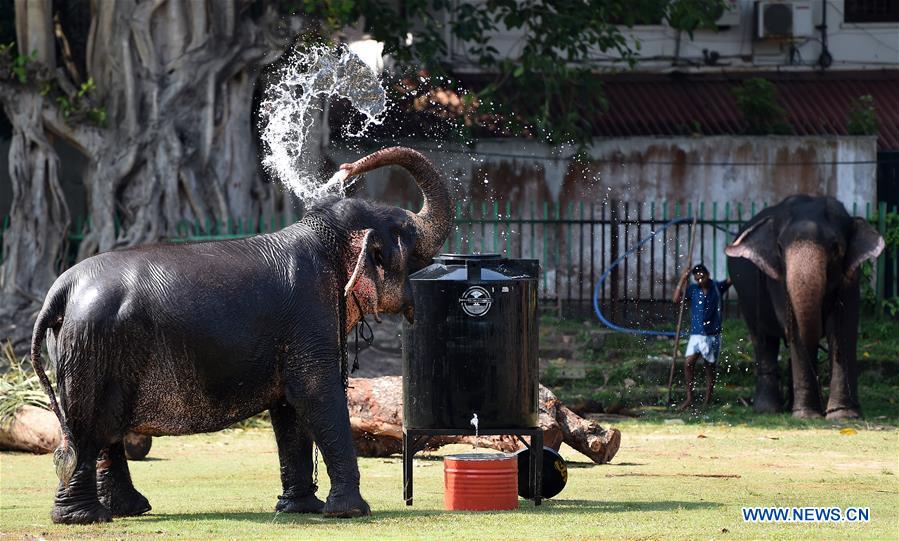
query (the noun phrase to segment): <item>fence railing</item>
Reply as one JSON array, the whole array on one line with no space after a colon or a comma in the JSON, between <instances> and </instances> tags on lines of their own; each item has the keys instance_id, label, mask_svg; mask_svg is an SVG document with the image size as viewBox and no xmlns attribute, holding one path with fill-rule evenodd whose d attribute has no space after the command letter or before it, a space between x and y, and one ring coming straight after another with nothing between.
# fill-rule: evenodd
<instances>
[{"instance_id":1,"label":"fence railing","mask_svg":"<svg viewBox=\"0 0 899 541\"><path fill-rule=\"evenodd\" d=\"M698 226L693 261L686 261L691 224L681 223L666 229L613 269L597 293L600 307L621 323L670 318L672 292L684 268L702 260L710 270L713 278L724 279L727 274L724 250L741 224L767 205L763 203L675 202L638 202L609 200L596 203L580 202L561 205L545 203L482 202L456 205L455 226L443 249L448 252L495 252L510 257L539 259L541 263L539 294L542 308L561 314L586 314L591 310L594 292L598 279L618 257L627 253L643 239L676 217L696 217ZM298 216L288 211L277 216L221 221L183 221L177 225L175 235L168 240L176 242L228 239L275 231L295 221ZM878 260L875 291L880 299L899 294L899 243L893 242ZM849 210L853 215L866 217L884 234L886 222L887 207L883 202L877 206L853 204ZM70 265L83 236L90 228L90 220L75 219L70 236ZM8 227L8 217L3 220L4 232Z\"/></svg>"}]
</instances>

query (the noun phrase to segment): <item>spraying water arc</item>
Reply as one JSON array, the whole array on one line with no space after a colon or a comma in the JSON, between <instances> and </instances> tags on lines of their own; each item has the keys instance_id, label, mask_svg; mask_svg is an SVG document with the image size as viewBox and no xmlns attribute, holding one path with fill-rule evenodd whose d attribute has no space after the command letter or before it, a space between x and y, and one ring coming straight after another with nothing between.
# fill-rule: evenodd
<instances>
[{"instance_id":1,"label":"spraying water arc","mask_svg":"<svg viewBox=\"0 0 899 541\"><path fill-rule=\"evenodd\" d=\"M370 126L380 123L387 108L386 94L377 75L354 53L343 46L337 47L320 45L312 47L296 55L278 71L275 82L265 89L265 97L260 106L260 136L267 149L261 164L267 171L302 200L312 202L330 194L338 193L346 174L339 171L324 183L314 175L318 164L314 162L310 138L317 113L322 111L322 103L331 98L345 98L363 117L361 128L346 135L353 137L362 136Z\"/></svg>"}]
</instances>

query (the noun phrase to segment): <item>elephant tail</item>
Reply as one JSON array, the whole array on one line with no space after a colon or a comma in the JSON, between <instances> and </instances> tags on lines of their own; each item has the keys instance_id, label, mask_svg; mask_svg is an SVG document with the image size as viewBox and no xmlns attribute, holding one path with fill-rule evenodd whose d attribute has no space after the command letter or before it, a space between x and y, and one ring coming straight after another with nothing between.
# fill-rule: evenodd
<instances>
[{"instance_id":1,"label":"elephant tail","mask_svg":"<svg viewBox=\"0 0 899 541\"><path fill-rule=\"evenodd\" d=\"M48 396L50 407L57 417L59 421L62 433L62 439L60 445L54 450L54 463L57 475L65 487L74 473L77 462L77 455L70 430L56 398L56 394L44 369L41 354L42 345L48 329L57 328L62 323L66 296L64 288L52 288L44 305L37 317L33 331L31 347L31 359L32 365L45 392Z\"/></svg>"}]
</instances>

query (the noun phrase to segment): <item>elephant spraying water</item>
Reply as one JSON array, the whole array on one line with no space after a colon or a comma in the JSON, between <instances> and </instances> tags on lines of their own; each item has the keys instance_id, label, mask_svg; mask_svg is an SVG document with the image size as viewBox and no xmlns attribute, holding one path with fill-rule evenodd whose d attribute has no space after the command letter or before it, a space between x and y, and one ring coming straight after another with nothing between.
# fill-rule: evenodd
<instances>
[{"instance_id":1,"label":"elephant spraying water","mask_svg":"<svg viewBox=\"0 0 899 541\"><path fill-rule=\"evenodd\" d=\"M344 385L346 333L366 314L404 313L411 321L413 310L408 274L430 263L452 228L451 198L443 176L423 155L408 148L394 146L340 167L346 183L372 169L399 164L413 175L425 198L419 213L351 198L331 198L311 207L301 221L278 232L236 240L170 245L153 245L104 253L83 261L63 273L51 287L34 327L31 358L64 430L63 443L54 455L60 480L52 513L54 523L88 523L147 512L151 505L132 485L121 438L129 431L150 435L178 435L214 431L268 409L277 441L283 490L275 510L352 517L371 513L359 490L359 474L351 433ZM315 497L312 456L313 440L321 450L332 485L326 503ZM41 365L41 347L48 330L57 347L58 403Z\"/></svg>"},{"instance_id":2,"label":"elephant spraying water","mask_svg":"<svg viewBox=\"0 0 899 541\"><path fill-rule=\"evenodd\" d=\"M792 412L795 417L818 417L825 413L829 419L861 416L858 396L856 350L859 318L859 266L866 260L876 258L884 248L884 240L876 230L863 219L850 217L842 203L833 198L796 195L758 213L744 225L735 241L725 248L729 272L739 296L739 304L754 346L757 377L754 405L756 410L764 412L780 411L782 407L777 359L781 340L786 341L790 351L793 392ZM829 395L825 408L817 373L817 358L820 341L824 336L827 340L831 372Z\"/></svg>"}]
</instances>

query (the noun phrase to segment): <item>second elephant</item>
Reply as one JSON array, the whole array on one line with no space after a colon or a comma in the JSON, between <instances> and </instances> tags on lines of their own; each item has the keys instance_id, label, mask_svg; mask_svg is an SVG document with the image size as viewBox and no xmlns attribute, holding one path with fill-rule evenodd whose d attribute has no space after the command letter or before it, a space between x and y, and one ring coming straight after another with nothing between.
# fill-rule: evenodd
<instances>
[{"instance_id":1,"label":"second elephant","mask_svg":"<svg viewBox=\"0 0 899 541\"><path fill-rule=\"evenodd\" d=\"M819 417L825 412L828 418L860 417L861 413L858 395L856 351L859 317L859 267L864 261L877 257L884 248L884 241L877 231L863 219L850 217L843 204L834 198L794 195L758 213L744 225L735 241L725 248L729 272L739 296L739 304L754 346L757 377L754 405L757 411L768 412L780 411L782 407L777 360L781 341L785 341L790 350L793 397L792 411L794 417ZM831 377L826 410L817 374L817 358L820 340L827 337Z\"/></svg>"}]
</instances>

